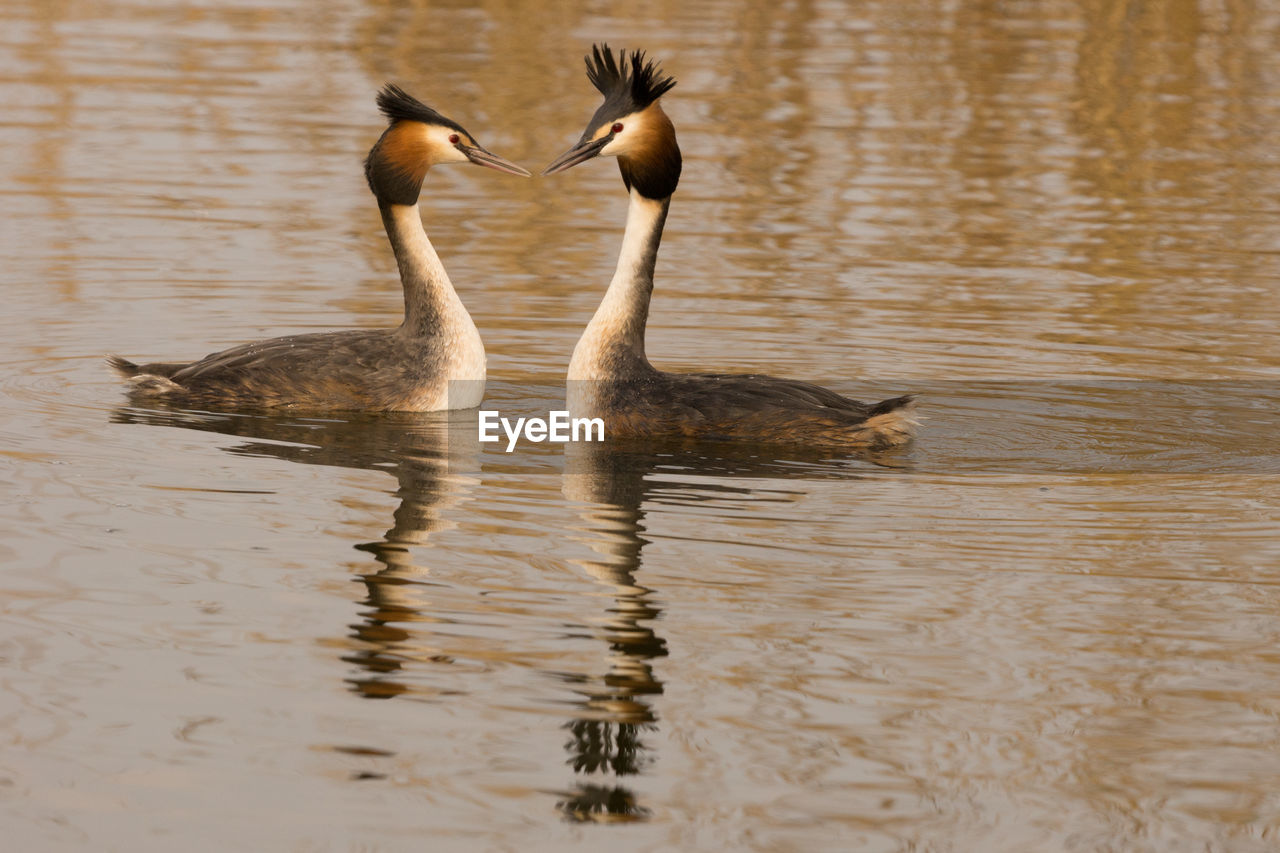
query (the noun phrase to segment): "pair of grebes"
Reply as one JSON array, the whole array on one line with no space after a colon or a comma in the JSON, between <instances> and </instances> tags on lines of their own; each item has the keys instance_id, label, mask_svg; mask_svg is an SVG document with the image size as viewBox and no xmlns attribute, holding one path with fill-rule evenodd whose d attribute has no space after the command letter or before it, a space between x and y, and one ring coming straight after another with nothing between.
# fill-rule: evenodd
<instances>
[{"instance_id":1,"label":"pair of grebes","mask_svg":"<svg viewBox=\"0 0 1280 853\"><path fill-rule=\"evenodd\" d=\"M908 442L915 424L909 395L867 405L813 384L760 375L662 372L646 358L644 339L657 253L671 198L683 165L673 125L658 101L676 83L640 52L616 54L603 44L586 59L588 78L605 98L579 141L542 171L551 176L598 156L616 156L630 202L617 270L602 301L574 350L568 373L568 405L573 417L601 417L609 437L685 437L878 449ZM417 203L426 172L436 164L467 162L526 177L530 172L482 148L464 128L390 84L378 94L377 104L390 123L366 159L366 174L399 266L405 297L405 319L398 329L331 332L280 337L235 347L190 363L136 364L114 356L110 363L129 380L133 395L191 408L235 408L324 412L434 411L479 406L486 374L484 343L424 231Z\"/></svg>"}]
</instances>

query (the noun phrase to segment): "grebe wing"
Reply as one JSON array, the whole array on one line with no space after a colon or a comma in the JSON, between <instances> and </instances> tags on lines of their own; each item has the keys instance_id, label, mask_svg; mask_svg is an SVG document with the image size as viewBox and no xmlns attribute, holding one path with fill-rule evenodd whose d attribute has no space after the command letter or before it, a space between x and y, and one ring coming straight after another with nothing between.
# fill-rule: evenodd
<instances>
[{"instance_id":1,"label":"grebe wing","mask_svg":"<svg viewBox=\"0 0 1280 853\"><path fill-rule=\"evenodd\" d=\"M634 436L681 435L692 438L746 439L760 442L870 448L894 446L909 440L914 423L909 395L870 404L854 400L812 383L752 374L677 374L656 372L605 385L596 396L596 410L605 416L606 429L616 434Z\"/></svg>"},{"instance_id":2,"label":"grebe wing","mask_svg":"<svg viewBox=\"0 0 1280 853\"><path fill-rule=\"evenodd\" d=\"M871 412L871 406L812 383L757 374L699 374L666 374L675 380L672 384L673 397L685 405L700 409L742 409L750 411L777 409L839 417L865 416Z\"/></svg>"},{"instance_id":3,"label":"grebe wing","mask_svg":"<svg viewBox=\"0 0 1280 853\"><path fill-rule=\"evenodd\" d=\"M385 342L385 336L375 331L353 330L338 332L314 333L280 337L246 344L210 354L171 375L172 380L180 384L194 380L208 380L231 374L241 374L260 371L301 370L323 366L330 369L337 366L354 373L368 370L377 361L376 354L386 347L369 345Z\"/></svg>"}]
</instances>

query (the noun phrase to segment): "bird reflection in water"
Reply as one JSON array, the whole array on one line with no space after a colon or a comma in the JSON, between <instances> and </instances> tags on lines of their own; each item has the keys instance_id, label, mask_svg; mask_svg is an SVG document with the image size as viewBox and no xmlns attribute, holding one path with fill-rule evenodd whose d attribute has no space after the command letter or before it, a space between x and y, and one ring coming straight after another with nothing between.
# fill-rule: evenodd
<instances>
[{"instance_id":1,"label":"bird reflection in water","mask_svg":"<svg viewBox=\"0 0 1280 853\"><path fill-rule=\"evenodd\" d=\"M854 480L865 474L869 467L902 468L910 466L904 452L893 450L834 459L821 450L787 450L779 460L767 448L729 443L645 440L604 445L577 444L567 446L563 493L570 502L579 504L580 525L576 539L589 545L597 557L576 562L602 586L613 600L604 617L596 621L595 634L609 645L608 671L599 676L563 676L577 690L576 715L564 726L570 736L565 745L576 780L572 788L558 793L558 809L572 821L620 822L646 819L651 813L621 780L642 774L655 757L645 738L658 732L658 716L650 702L664 690L650 662L668 654L667 643L652 627L663 615L653 590L636 582L642 559L645 504L662 492L688 500L716 499L751 491L713 482L706 478L827 479ZM699 474L697 484L654 479L653 474L661 471Z\"/></svg>"},{"instance_id":2,"label":"bird reflection in water","mask_svg":"<svg viewBox=\"0 0 1280 853\"><path fill-rule=\"evenodd\" d=\"M655 591L637 582L642 559L645 506L657 490L695 500L717 493L751 491L710 483L707 478L857 479L868 461L900 468L900 458L777 461L757 448L713 445L647 447L579 444L566 447L562 492L579 516L568 537L589 547L594 556L574 561L598 586L607 603L589 628L608 650L603 673L557 672L573 694L571 718L561 726L573 780L568 789L554 792L557 808L569 821L623 822L644 820L652 814L625 780L643 775L655 759L653 741L660 721L652 703L664 690L652 663L668 654L667 643L653 628L663 615ZM431 602L428 569L414 562L431 537L456 525L457 507L469 501L479 485L480 456L474 412L357 416L349 420L151 410L126 407L115 411L113 421L197 429L253 439L226 450L239 455L271 457L307 464L379 470L396 476L398 502L391 527L379 541L354 546L371 555L378 565L357 575L365 590L359 622L352 624L344 660L360 668L347 682L360 696L380 700L405 695L442 697L462 693L454 686L459 667L467 666L433 642L430 626L453 621ZM698 473L699 484L653 480L652 473L665 470ZM443 663L451 675L441 684L424 683L424 663L431 670Z\"/></svg>"},{"instance_id":3,"label":"bird reflection in water","mask_svg":"<svg viewBox=\"0 0 1280 853\"><path fill-rule=\"evenodd\" d=\"M413 547L425 545L432 534L457 525L446 518L443 511L460 503L459 489L478 484L478 479L449 474L447 462L434 457L430 465L420 467L412 478L401 477L397 495L401 501L394 514L393 525L381 540L354 546L373 555L380 567L358 575L368 594L359 604L366 609L359 613L363 621L351 625L352 637L363 647L342 659L360 667L367 675L350 679L351 688L367 698L384 699L408 692L408 686L395 677L407 660L448 664L455 662L450 656L422 645L422 638L403 625L416 622L444 621L442 617L429 616L430 603L422 596L431 583L425 579L426 570L414 563ZM432 691L439 696L456 692L445 688Z\"/></svg>"},{"instance_id":4,"label":"bird reflection in water","mask_svg":"<svg viewBox=\"0 0 1280 853\"><path fill-rule=\"evenodd\" d=\"M414 564L414 547L424 545L433 534L457 525L449 517L452 509L467 501L480 480L463 472L478 471L479 446L476 439L475 412L399 413L324 418L236 413L210 413L125 407L114 412L114 422L180 427L256 439L226 449L232 454L278 458L298 463L383 471L396 477L398 503L392 526L380 541L354 546L373 555L379 566L356 576L366 588L361 621L350 627L356 649L342 659L359 667L362 674L348 679L351 689L368 698L388 698L411 691L409 685L397 677L406 661L449 662L423 642L423 636L403 627L408 622L442 621L429 615L429 602L423 600L423 591L430 586L425 569ZM417 684L414 693L433 692ZM452 692L444 687L435 694Z\"/></svg>"},{"instance_id":5,"label":"bird reflection in water","mask_svg":"<svg viewBox=\"0 0 1280 853\"><path fill-rule=\"evenodd\" d=\"M635 575L641 564L643 517L643 480L647 466L637 464L636 457L584 445L567 452L563 491L566 498L577 504L583 524L576 539L589 545L597 556L589 560L575 560L606 592L613 602L594 625L594 633L609 646L608 670L599 676L564 676L578 694L574 717L563 726L570 736L565 744L575 776L619 779L639 774L651 760L643 735L656 731L657 718L649 699L663 692L662 683L655 676L650 661L667 655L666 643L650 626L662 615L652 590L637 583ZM578 821L624 821L645 819L649 813L626 786L581 780L571 790L561 793L557 806L568 819Z\"/></svg>"}]
</instances>

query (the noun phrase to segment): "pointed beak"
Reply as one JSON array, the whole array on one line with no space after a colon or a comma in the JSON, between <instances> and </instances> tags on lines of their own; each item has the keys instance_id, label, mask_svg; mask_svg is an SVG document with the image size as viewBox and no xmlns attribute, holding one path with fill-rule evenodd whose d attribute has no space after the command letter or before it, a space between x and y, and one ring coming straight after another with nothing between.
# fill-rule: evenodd
<instances>
[{"instance_id":1,"label":"pointed beak","mask_svg":"<svg viewBox=\"0 0 1280 853\"><path fill-rule=\"evenodd\" d=\"M612 139L614 135L610 134L599 139L580 142L576 145L558 157L541 172L543 176L559 173L581 163L598 156L602 148L606 146Z\"/></svg>"},{"instance_id":2,"label":"pointed beak","mask_svg":"<svg viewBox=\"0 0 1280 853\"><path fill-rule=\"evenodd\" d=\"M475 164L488 167L504 173L527 177L531 176L530 172L525 169L478 146L468 146L458 145L459 150L467 157L469 161Z\"/></svg>"}]
</instances>

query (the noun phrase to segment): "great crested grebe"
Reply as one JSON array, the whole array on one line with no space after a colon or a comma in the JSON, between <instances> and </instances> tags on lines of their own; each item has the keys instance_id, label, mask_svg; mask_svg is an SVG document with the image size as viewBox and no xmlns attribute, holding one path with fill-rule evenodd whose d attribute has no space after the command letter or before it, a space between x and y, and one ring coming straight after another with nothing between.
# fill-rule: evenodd
<instances>
[{"instance_id":1,"label":"great crested grebe","mask_svg":"<svg viewBox=\"0 0 1280 853\"><path fill-rule=\"evenodd\" d=\"M428 411L475 407L481 402L486 374L485 350L476 326L459 298L422 225L417 201L428 169L437 164L468 162L516 175L529 176L530 172L480 147L464 128L389 83L377 96L377 104L390 123L364 161L367 181L376 198L397 263L404 291L405 318L396 329L342 331L284 336L219 351L195 362L135 364L114 355L107 360L129 380L132 394L186 407L296 409L311 411Z\"/></svg>"},{"instance_id":2,"label":"great crested grebe","mask_svg":"<svg viewBox=\"0 0 1280 853\"><path fill-rule=\"evenodd\" d=\"M569 407L575 416L601 417L612 436L676 436L749 440L765 443L800 443L870 449L900 445L910 440L915 424L912 396L903 396L872 404L862 403L813 384L754 374L669 373L655 369L646 358L644 337L658 249L671 198L680 177L682 160L673 125L657 100L676 84L640 51L620 53L616 60L608 45L598 45L586 60L588 78L605 98L578 143L551 163L542 175L555 174L598 156L616 156L630 199L623 241L615 273L602 302L575 347L569 368Z\"/></svg>"}]
</instances>

